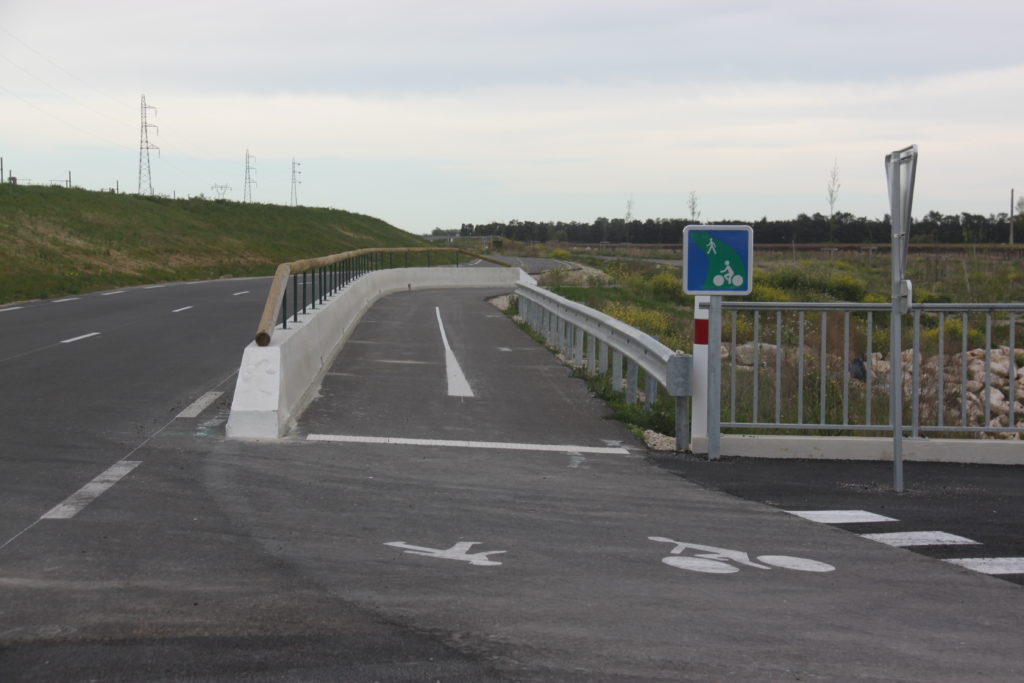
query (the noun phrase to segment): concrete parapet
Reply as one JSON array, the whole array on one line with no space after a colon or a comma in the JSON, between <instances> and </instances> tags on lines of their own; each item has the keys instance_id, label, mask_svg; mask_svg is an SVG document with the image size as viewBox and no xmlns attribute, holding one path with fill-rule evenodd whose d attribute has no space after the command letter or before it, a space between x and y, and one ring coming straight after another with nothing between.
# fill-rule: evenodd
<instances>
[{"instance_id":1,"label":"concrete parapet","mask_svg":"<svg viewBox=\"0 0 1024 683\"><path fill-rule=\"evenodd\" d=\"M398 268L371 272L354 281L316 309L302 315L286 329L278 329L268 346L262 347L253 342L245 348L238 374L227 430L227 437L247 439L276 439L282 437L315 394L324 374L366 310L381 297L401 291L455 287L512 287L521 282L536 284L533 279L519 268Z\"/></svg>"}]
</instances>

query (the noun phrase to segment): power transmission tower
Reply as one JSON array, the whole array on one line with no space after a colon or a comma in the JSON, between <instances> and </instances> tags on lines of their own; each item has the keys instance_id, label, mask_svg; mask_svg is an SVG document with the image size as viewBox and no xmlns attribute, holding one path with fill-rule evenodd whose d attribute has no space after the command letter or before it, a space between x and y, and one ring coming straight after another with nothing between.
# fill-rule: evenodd
<instances>
[{"instance_id":1,"label":"power transmission tower","mask_svg":"<svg viewBox=\"0 0 1024 683\"><path fill-rule=\"evenodd\" d=\"M301 175L301 171L297 170L297 167L301 166L301 162L296 162L293 157L292 162L291 187L291 191L290 206L298 206L297 191L297 185L302 183L297 179L297 175Z\"/></svg>"},{"instance_id":2,"label":"power transmission tower","mask_svg":"<svg viewBox=\"0 0 1024 683\"><path fill-rule=\"evenodd\" d=\"M257 184L255 177L255 157L249 153L248 148L246 152L245 177L244 181L243 202L248 203L252 201L251 187Z\"/></svg>"},{"instance_id":3,"label":"power transmission tower","mask_svg":"<svg viewBox=\"0 0 1024 683\"><path fill-rule=\"evenodd\" d=\"M215 184L211 186L211 190L217 193L217 199L224 199L226 192L232 190L231 186L224 184Z\"/></svg>"},{"instance_id":4,"label":"power transmission tower","mask_svg":"<svg viewBox=\"0 0 1024 683\"><path fill-rule=\"evenodd\" d=\"M149 150L154 149L159 151L159 147L149 142L148 137L148 127L156 128L158 134L158 127L154 124L147 123L147 109L153 109L156 114L156 107L146 104L146 99L144 93L141 97L141 128L140 139L138 194L154 195L154 191L152 186Z\"/></svg>"}]
</instances>

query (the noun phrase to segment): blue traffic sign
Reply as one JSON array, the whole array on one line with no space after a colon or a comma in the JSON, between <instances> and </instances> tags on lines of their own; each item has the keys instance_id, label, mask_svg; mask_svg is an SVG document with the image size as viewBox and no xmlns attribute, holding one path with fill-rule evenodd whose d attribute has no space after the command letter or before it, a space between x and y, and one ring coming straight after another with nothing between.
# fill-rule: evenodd
<instances>
[{"instance_id":1,"label":"blue traffic sign","mask_svg":"<svg viewBox=\"0 0 1024 683\"><path fill-rule=\"evenodd\" d=\"M689 225L683 231L683 284L685 293L693 295L746 295L752 291L753 262L753 229L749 226Z\"/></svg>"}]
</instances>

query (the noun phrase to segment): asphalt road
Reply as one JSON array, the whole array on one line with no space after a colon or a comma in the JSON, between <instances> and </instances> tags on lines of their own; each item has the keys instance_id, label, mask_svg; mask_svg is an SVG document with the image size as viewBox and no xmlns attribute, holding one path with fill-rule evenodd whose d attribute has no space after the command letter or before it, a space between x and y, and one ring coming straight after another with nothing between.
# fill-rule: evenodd
<instances>
[{"instance_id":1,"label":"asphalt road","mask_svg":"<svg viewBox=\"0 0 1024 683\"><path fill-rule=\"evenodd\" d=\"M270 443L228 441L223 436L235 368L258 315L267 281L224 281L33 304L0 313L0 374L4 381L0 471L0 681L158 680L473 680L1017 680L1024 674L1021 587L720 491L728 482L664 468L549 354L473 291L408 292L383 299L368 312L326 377L320 394L285 441ZM723 463L682 463L707 471ZM222 392L209 403L192 403L210 392Z\"/></svg>"}]
</instances>

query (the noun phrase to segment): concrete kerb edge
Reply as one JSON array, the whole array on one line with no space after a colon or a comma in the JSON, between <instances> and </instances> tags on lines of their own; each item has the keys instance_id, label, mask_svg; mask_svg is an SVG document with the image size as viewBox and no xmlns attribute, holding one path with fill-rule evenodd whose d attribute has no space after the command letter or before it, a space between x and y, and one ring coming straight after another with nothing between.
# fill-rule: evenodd
<instances>
[{"instance_id":1,"label":"concrete kerb edge","mask_svg":"<svg viewBox=\"0 0 1024 683\"><path fill-rule=\"evenodd\" d=\"M239 369L231 410L226 429L229 439L275 440L284 436L293 426L296 419L315 397L324 376L365 311L380 298L400 291L456 287L512 287L521 282L535 284L535 280L519 268L402 268L371 272L352 283L317 309L302 316L286 330L277 330L269 346L261 347L252 342L245 347Z\"/></svg>"},{"instance_id":2,"label":"concrete kerb edge","mask_svg":"<svg viewBox=\"0 0 1024 683\"><path fill-rule=\"evenodd\" d=\"M753 435L721 435L721 455L767 459L792 459L892 461L892 439L887 437L832 437ZM903 443L903 456L906 461L1001 465L1024 465L1024 441L1010 441L955 439L914 439L904 438ZM691 443L693 453L707 453L707 437L694 435Z\"/></svg>"}]
</instances>

